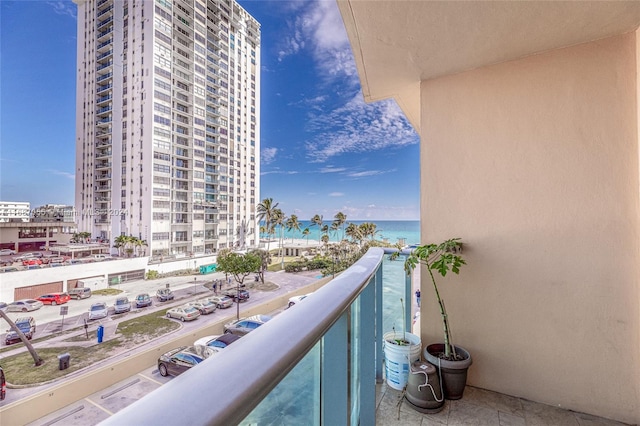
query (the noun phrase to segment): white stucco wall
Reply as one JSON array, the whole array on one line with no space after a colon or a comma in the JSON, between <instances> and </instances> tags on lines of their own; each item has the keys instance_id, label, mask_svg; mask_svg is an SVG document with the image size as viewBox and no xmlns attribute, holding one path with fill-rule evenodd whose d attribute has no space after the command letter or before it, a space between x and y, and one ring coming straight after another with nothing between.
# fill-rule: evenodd
<instances>
[{"instance_id":1,"label":"white stucco wall","mask_svg":"<svg viewBox=\"0 0 640 426\"><path fill-rule=\"evenodd\" d=\"M422 242L438 242L449 237L462 237L467 263L459 275L440 280L456 343L470 350L475 360L468 374L471 385L631 423L640 422L640 283L638 130L636 34L631 33L421 83L421 196ZM442 341L440 322L427 274L423 273L422 343Z\"/></svg>"}]
</instances>

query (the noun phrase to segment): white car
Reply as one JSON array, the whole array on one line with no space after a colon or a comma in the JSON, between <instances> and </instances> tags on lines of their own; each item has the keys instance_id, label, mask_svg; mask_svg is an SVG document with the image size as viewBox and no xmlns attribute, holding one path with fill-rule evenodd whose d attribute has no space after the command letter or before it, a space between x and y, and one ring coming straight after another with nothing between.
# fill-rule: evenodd
<instances>
[{"instance_id":1,"label":"white car","mask_svg":"<svg viewBox=\"0 0 640 426\"><path fill-rule=\"evenodd\" d=\"M288 306L287 307L289 308L300 302L312 294L314 293L308 293L308 294L297 296L296 296L289 298Z\"/></svg>"},{"instance_id":2,"label":"white car","mask_svg":"<svg viewBox=\"0 0 640 426\"><path fill-rule=\"evenodd\" d=\"M1 249L0 252L0 256L16 255L17 254L15 250L7 249Z\"/></svg>"},{"instance_id":3,"label":"white car","mask_svg":"<svg viewBox=\"0 0 640 426\"><path fill-rule=\"evenodd\" d=\"M97 319L106 318L108 315L108 306L103 302L98 302L100 303L96 303L92 304L89 310L89 320L93 320Z\"/></svg>"},{"instance_id":4,"label":"white car","mask_svg":"<svg viewBox=\"0 0 640 426\"><path fill-rule=\"evenodd\" d=\"M224 334L220 335L207 336L197 340L194 342L194 346L205 346L212 347L217 349L221 349L225 348L232 343L241 337L234 334Z\"/></svg>"},{"instance_id":5,"label":"white car","mask_svg":"<svg viewBox=\"0 0 640 426\"><path fill-rule=\"evenodd\" d=\"M6 310L8 312L24 312L33 311L39 309L43 306L43 302L33 299L22 299L8 304Z\"/></svg>"}]
</instances>

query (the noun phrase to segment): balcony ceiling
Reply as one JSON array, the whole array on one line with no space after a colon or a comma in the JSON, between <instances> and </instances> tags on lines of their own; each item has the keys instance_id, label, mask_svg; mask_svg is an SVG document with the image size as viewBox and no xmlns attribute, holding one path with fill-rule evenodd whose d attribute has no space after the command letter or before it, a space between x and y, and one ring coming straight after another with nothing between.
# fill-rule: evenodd
<instances>
[{"instance_id":1,"label":"balcony ceiling","mask_svg":"<svg viewBox=\"0 0 640 426\"><path fill-rule=\"evenodd\" d=\"M600 39L635 30L640 26L640 1L395 1L337 0L338 5L350 40L359 74L365 100L372 101L394 97L414 126L419 132L420 81L457 73L546 51Z\"/></svg>"}]
</instances>

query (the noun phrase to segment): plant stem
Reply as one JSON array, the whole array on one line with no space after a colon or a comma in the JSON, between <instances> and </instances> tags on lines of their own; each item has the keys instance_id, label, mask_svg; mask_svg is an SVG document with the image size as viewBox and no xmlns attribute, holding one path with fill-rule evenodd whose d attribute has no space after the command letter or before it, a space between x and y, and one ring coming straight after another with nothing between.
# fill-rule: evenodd
<instances>
[{"instance_id":1,"label":"plant stem","mask_svg":"<svg viewBox=\"0 0 640 426\"><path fill-rule=\"evenodd\" d=\"M445 355L446 359L450 359L452 353L451 348L449 328L448 319L443 300L441 298L436 284L435 279L431 270L430 265L426 264L427 268L434 288L442 319L443 319L444 342L445 350Z\"/></svg>"}]
</instances>

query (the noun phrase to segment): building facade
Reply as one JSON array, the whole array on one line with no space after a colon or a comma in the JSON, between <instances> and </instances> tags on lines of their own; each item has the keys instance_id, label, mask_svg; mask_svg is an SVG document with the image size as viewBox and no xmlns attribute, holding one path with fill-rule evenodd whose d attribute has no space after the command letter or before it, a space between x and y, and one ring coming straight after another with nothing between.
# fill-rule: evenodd
<instances>
[{"instance_id":1,"label":"building facade","mask_svg":"<svg viewBox=\"0 0 640 426\"><path fill-rule=\"evenodd\" d=\"M213 253L222 248L242 248L256 244L258 236L255 215L256 199L259 195L260 107L260 24L233 0L158 0L154 1L76 0L78 12L76 155L76 221L81 232L91 232L93 238L112 240L121 235L130 235L147 241L152 255Z\"/></svg>"},{"instance_id":2,"label":"building facade","mask_svg":"<svg viewBox=\"0 0 640 426\"><path fill-rule=\"evenodd\" d=\"M30 202L0 202L0 222L28 222L30 217Z\"/></svg>"}]
</instances>

